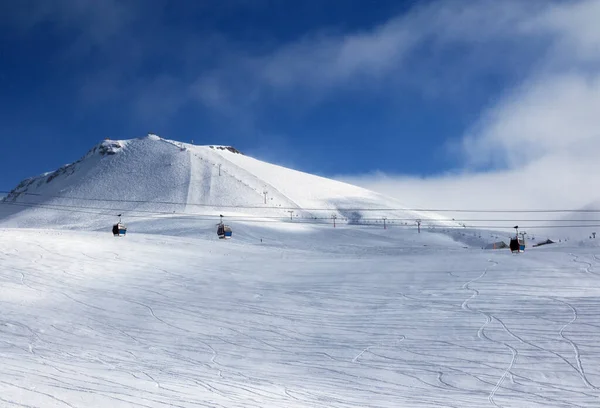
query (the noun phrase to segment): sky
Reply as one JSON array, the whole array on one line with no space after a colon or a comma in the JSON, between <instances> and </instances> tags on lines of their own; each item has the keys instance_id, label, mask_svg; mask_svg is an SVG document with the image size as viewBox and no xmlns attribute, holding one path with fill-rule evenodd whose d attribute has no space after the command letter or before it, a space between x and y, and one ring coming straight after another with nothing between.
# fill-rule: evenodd
<instances>
[{"instance_id":1,"label":"sky","mask_svg":"<svg viewBox=\"0 0 600 408\"><path fill-rule=\"evenodd\" d=\"M600 0L469 1L308 0L300 2L268 0L231 0L227 1L89 0L24 0L0 3L0 159L0 190L10 190L22 179L75 161L104 138L129 139L153 132L163 137L198 144L229 144L254 157L308 172L344 180L394 196L409 205L448 208L576 208L594 203L600 196L595 190L600 149Z\"/></svg>"}]
</instances>

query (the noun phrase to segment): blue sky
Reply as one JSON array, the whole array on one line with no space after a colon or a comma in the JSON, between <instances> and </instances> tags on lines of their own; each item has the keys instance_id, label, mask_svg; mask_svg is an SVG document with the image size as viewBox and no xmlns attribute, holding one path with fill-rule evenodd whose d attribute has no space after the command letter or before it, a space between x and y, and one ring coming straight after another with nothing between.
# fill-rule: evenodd
<instances>
[{"instance_id":1,"label":"blue sky","mask_svg":"<svg viewBox=\"0 0 600 408\"><path fill-rule=\"evenodd\" d=\"M310 78L310 70L320 70L318 61L298 71L290 70L290 81L298 84L265 86L253 71L251 60L269 59L305 42L305 49L297 50L300 55L317 49L324 43L342 41L345 36L368 35L379 27L415 11L416 1L316 1L296 2L274 1L182 1L178 2L134 1L79 1L75 7L61 0L55 2L35 1L14 2L2 6L0 82L2 86L1 129L6 155L1 164L3 189L13 186L18 180L74 160L103 138L131 138L153 131L165 137L202 143L230 144L262 158L320 174L357 174L374 170L431 175L456 164L443 151L445 141L458 137L486 99L500 87L481 78L476 85L482 88L467 102L460 91L457 95L427 95L419 86L410 84L410 70L418 71L428 64L425 55L433 51L425 44L416 51L411 62L415 66L402 69L386 68L385 74L359 73L338 83L335 78ZM228 107L214 106L203 100L201 83L214 77L223 82L231 81L231 99ZM271 69L286 69L286 60L275 64ZM26 162L18 157L25 147L29 153ZM315 84L303 84L304 79Z\"/></svg>"},{"instance_id":2,"label":"blue sky","mask_svg":"<svg viewBox=\"0 0 600 408\"><path fill-rule=\"evenodd\" d=\"M481 177L523 171L566 150L559 132L578 122L576 138L582 150L597 151L594 113L600 34L593 16L600 12L597 1L515 1L421 0L320 1L232 0L228 1L84 0L27 0L0 3L0 132L3 150L0 166L0 189L11 189L19 180L76 160L103 138L126 139L152 132L168 138L200 144L230 144L255 157L321 175L343 177L359 184L393 193L408 179L426 180L438 192L438 183L465 183L466 195ZM560 164L579 162L578 154L572 152ZM573 102L573 92L582 94Z\"/></svg>"}]
</instances>

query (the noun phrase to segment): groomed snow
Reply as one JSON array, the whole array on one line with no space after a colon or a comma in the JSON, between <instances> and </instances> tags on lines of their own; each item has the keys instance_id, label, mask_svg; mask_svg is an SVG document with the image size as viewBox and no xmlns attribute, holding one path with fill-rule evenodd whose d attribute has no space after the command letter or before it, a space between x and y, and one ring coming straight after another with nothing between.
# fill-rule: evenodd
<instances>
[{"instance_id":1,"label":"groomed snow","mask_svg":"<svg viewBox=\"0 0 600 408\"><path fill-rule=\"evenodd\" d=\"M600 249L588 243L584 246L549 245L514 255L507 250L489 251L465 247L444 235L412 230L295 225L276 228L251 223L236 225L232 241L219 241L214 234L193 238L129 232L127 237L115 238L109 233L24 229L0 229L0 406L45 407L575 407L591 407L600 404L600 350L597 339L600 328Z\"/></svg>"}]
</instances>

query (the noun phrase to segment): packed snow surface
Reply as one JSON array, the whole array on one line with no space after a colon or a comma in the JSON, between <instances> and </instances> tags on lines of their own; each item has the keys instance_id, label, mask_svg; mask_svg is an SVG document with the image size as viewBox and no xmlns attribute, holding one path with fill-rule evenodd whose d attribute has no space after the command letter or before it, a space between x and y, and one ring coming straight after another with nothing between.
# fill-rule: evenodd
<instances>
[{"instance_id":1,"label":"packed snow surface","mask_svg":"<svg viewBox=\"0 0 600 408\"><path fill-rule=\"evenodd\" d=\"M280 229L240 223L229 241L217 240L216 235L192 237L128 232L128 236L115 238L108 232L25 229L0 229L0 406L33 407L548 407L588 407L600 405L600 315L600 247L562 244L527 249L523 254L464 247L443 234L401 229L288 225Z\"/></svg>"}]
</instances>

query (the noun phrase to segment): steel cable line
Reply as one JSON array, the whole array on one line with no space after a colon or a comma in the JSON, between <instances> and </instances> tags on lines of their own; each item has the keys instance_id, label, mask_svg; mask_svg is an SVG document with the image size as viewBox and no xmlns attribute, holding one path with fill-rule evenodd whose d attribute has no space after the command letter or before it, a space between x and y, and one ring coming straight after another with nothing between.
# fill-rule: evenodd
<instances>
[{"instance_id":1,"label":"steel cable line","mask_svg":"<svg viewBox=\"0 0 600 408\"><path fill-rule=\"evenodd\" d=\"M1 202L0 205L5 205L29 208L40 208L49 210L82 213L110 217L114 217L114 213L122 209L110 208L38 203L19 203ZM274 222L284 222L288 223L292 222L306 224L317 224L322 225L326 223L318 221L330 221L330 217L295 217L293 222L286 216L277 217L257 216L232 215L227 218L233 218L241 222L255 222L259 223ZM123 210L135 213L126 215L131 218L142 218L146 219L151 218L159 219L165 216L175 216L189 218L199 220L214 221L218 216L214 215L188 213L166 212L135 210ZM424 226L429 229L438 229L442 230L447 229L465 230L480 229L506 229L513 230L513 226L484 225L462 226L458 225L454 226L442 224L435 224L431 223ZM570 228L600 228L599 224L571 225L525 225L520 228L531 229ZM348 224L354 226L377 226L381 227L383 219L364 218ZM393 227L414 228L414 224L403 224L393 224ZM136 215L135 212L147 212L147 215ZM434 222L447 221L439 219L430 219ZM508 220L494 220L494 222L508 222ZM391 224L395 219L388 219L385 220ZM406 219L409 221L416 221L412 219ZM99 211L89 211L94 209Z\"/></svg>"},{"instance_id":2,"label":"steel cable line","mask_svg":"<svg viewBox=\"0 0 600 408\"><path fill-rule=\"evenodd\" d=\"M192 217L196 218L203 217L207 220L212 220L219 215L201 214L177 212L155 211L119 208L115 208L68 205L47 203L0 202L0 205L5 205L30 208L40 208L61 211L86 213L98 215L114 216L115 212L126 213L128 217L147 218L163 218L168 215L173 216ZM227 218L239 218L244 219L248 218L275 219L289 219L288 215L279 217L269 216L254 216L232 215ZM318 219L315 217L301 217L305 219ZM145 213L148 215L137 215L134 213ZM86 209L99 211L85 211ZM330 219L328 218L319 218L322 219ZM159 217L151 217L153 216L161 216Z\"/></svg>"},{"instance_id":3,"label":"steel cable line","mask_svg":"<svg viewBox=\"0 0 600 408\"><path fill-rule=\"evenodd\" d=\"M119 212L126 212L168 215L193 215L194 213L174 211L146 210L140 209L131 209L123 207L109 207L87 206L68 204L28 202L0 202L0 205L44 206L45 207L59 207L79 209L109 210ZM531 218L527 219L515 219L511 218L510 222L599 222L600 220L578 219L535 219ZM497 218L495 219L464 219L428 218L430 220L453 222L506 222L510 220ZM382 222L384 218L387 222L396 221L417 221L416 217L410 218L381 217L374 218L368 217L361 217L361 220ZM229 218L271 218L275 219L284 218L290 218L287 216L247 215L237 215L228 215ZM301 218L323 220L328 220L332 217L312 217L300 216L295 218ZM277 207L260 208L262 209L272 210L280 209ZM342 221L348 217L340 217ZM210 216L209 214L195 214L202 215ZM149 204L155 203L153 202L146 202Z\"/></svg>"},{"instance_id":4,"label":"steel cable line","mask_svg":"<svg viewBox=\"0 0 600 408\"><path fill-rule=\"evenodd\" d=\"M179 205L224 208L249 209L271 209L292 210L315 211L398 211L425 212L444 212L467 213L600 213L600 209L495 209L470 209L424 208L396 208L392 207L372 208L349 207L347 208L322 208L276 207L260 205L237 205L215 204L195 203L185 202L163 201L135 200L102 198L79 197L23 192L18 192L14 194L40 197L57 198L72 200L127 203L150 204ZM0 191L0 193L7 194L14 193L10 191Z\"/></svg>"},{"instance_id":5,"label":"steel cable line","mask_svg":"<svg viewBox=\"0 0 600 408\"><path fill-rule=\"evenodd\" d=\"M131 209L120 207L106 207L86 206L70 204L45 203L27 202L0 202L1 205L42 206L46 208L53 207L60 207L76 209L92 209L96 210L121 212L138 213L146 213L150 215L179 215L186 216L193 215L212 216L209 214L198 214L186 212L153 210ZM516 222L600 222L600 220L578 219L509 219L461 219L429 218L427 220L451 222L509 222L507 221ZM386 222L399 221L414 222L419 218L403 218L383 217L372 218L368 217L359 218L364 221L374 221L383 222L384 218ZM286 216L248 215L237 215L233 214L226 217L231 218L250 218L273 219L286 219L290 217ZM330 220L332 217L316 217L298 216L293 219L299 219ZM347 220L347 217L341 217L340 220ZM272 208L261 208L264 209L279 209L276 207ZM146 202L150 204L154 202Z\"/></svg>"},{"instance_id":6,"label":"steel cable line","mask_svg":"<svg viewBox=\"0 0 600 408\"><path fill-rule=\"evenodd\" d=\"M213 221L219 217L218 215L191 213L154 211L144 210L99 207L38 203L20 203L0 202L0 205L5 205L29 208L39 208L58 211L84 213L96 215L101 215L113 217L116 212L127 214L128 217L149 219L147 218L163 219L167 216L173 216ZM249 221L266 222L266 220L271 220L275 221L282 220L284 221L289 220L289 216L268 216L236 215L228 215L227 218L233 218L239 221ZM327 217L295 217L294 220L298 219L316 221L314 220L331 220ZM139 212L147 214L145 215L134 214ZM89 210L99 210L97 211L87 211Z\"/></svg>"}]
</instances>

